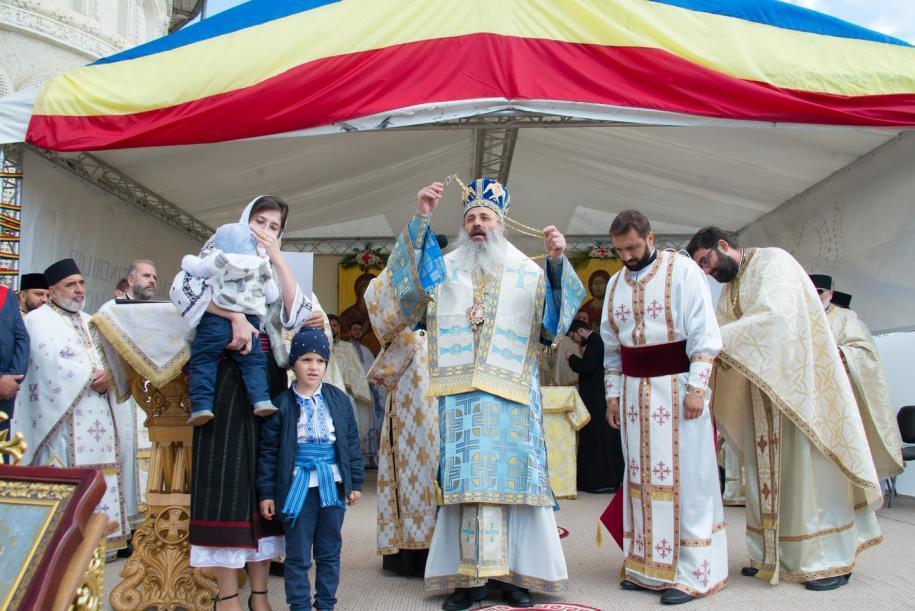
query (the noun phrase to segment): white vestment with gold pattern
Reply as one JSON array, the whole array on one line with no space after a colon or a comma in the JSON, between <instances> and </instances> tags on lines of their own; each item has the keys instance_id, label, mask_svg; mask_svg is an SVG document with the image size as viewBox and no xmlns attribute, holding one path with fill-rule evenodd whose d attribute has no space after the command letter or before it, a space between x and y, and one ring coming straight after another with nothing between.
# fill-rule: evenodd
<instances>
[{"instance_id":1,"label":"white vestment with gold pattern","mask_svg":"<svg viewBox=\"0 0 915 611\"><path fill-rule=\"evenodd\" d=\"M727 584L728 569L725 524L719 484L714 434L707 385L721 342L707 281L698 266L688 258L673 252L658 252L655 261L637 273L623 268L611 278L602 314L601 333L605 348L605 381L607 398L620 398L622 447L626 468L623 484L623 545L625 578L650 589L677 589L696 597L711 594ZM624 374L621 349L684 342L690 370L668 375L634 377ZM704 410L697 419L684 419L683 401L689 391L704 394Z\"/></svg>"},{"instance_id":2,"label":"white vestment with gold pattern","mask_svg":"<svg viewBox=\"0 0 915 611\"><path fill-rule=\"evenodd\" d=\"M801 265L789 253L777 248L746 249L736 278L724 286L716 312L721 328L723 347L714 385L715 416L721 431L741 455L746 468L747 545L752 566L758 569L757 577L775 585L781 579L800 582L848 574L853 570L858 552L882 541L874 512L882 503L880 486L857 405L819 297Z\"/></svg>"},{"instance_id":3,"label":"white vestment with gold pattern","mask_svg":"<svg viewBox=\"0 0 915 611\"><path fill-rule=\"evenodd\" d=\"M369 373L369 380L389 391L379 450L377 520L377 547L380 555L394 554L403 549L417 550L430 548L437 510L436 487L439 453L438 400L429 395L428 351L425 331L405 330L380 352Z\"/></svg>"},{"instance_id":4,"label":"white vestment with gold pattern","mask_svg":"<svg viewBox=\"0 0 915 611\"><path fill-rule=\"evenodd\" d=\"M854 311L830 305L826 310L831 330L842 355L842 359L849 376L865 429L870 449L878 475L882 480L902 473L904 467L901 448L902 442L886 378L874 340L870 332Z\"/></svg>"},{"instance_id":5,"label":"white vestment with gold pattern","mask_svg":"<svg viewBox=\"0 0 915 611\"><path fill-rule=\"evenodd\" d=\"M98 343L90 331L89 316L81 312L71 314L51 302L31 312L25 320L31 347L29 368L17 398L11 430L22 433L28 446L22 462L35 466L49 466L94 468L102 471L107 488L96 510L105 513L117 528L106 538L109 550L125 547L129 532L120 463L120 448L113 409L107 397L92 390L91 384L97 371L108 369Z\"/></svg>"}]
</instances>

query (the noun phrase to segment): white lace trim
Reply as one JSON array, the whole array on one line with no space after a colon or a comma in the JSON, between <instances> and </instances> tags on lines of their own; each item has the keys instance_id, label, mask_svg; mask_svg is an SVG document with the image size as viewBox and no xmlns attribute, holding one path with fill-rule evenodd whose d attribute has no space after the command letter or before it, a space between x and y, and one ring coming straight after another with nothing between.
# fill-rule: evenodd
<instances>
[{"instance_id":1,"label":"white lace trim","mask_svg":"<svg viewBox=\"0 0 915 611\"><path fill-rule=\"evenodd\" d=\"M190 566L198 568L213 567L232 568L236 569L243 568L247 562L253 562L276 559L283 555L285 551L285 541L283 536L272 536L259 539L257 550L242 548L227 548L191 545L190 552Z\"/></svg>"}]
</instances>

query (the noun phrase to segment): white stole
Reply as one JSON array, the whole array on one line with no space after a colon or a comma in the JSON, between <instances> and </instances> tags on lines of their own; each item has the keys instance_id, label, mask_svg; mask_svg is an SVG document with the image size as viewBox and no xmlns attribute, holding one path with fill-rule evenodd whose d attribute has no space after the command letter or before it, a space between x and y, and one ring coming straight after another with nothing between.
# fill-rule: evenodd
<instances>
[{"instance_id":1,"label":"white stole","mask_svg":"<svg viewBox=\"0 0 915 611\"><path fill-rule=\"evenodd\" d=\"M456 251L445 256L447 279L436 289L435 300L428 307L430 386L432 396L450 395L473 390L481 390L518 403L528 403L533 369L536 365L538 344L542 322L545 287L543 270L511 244L507 244L502 270L498 270L495 286L484 295L485 321L475 331L469 322L466 312L474 302L474 287L471 272L460 267ZM478 347L475 351L475 334L479 334Z\"/></svg>"}]
</instances>

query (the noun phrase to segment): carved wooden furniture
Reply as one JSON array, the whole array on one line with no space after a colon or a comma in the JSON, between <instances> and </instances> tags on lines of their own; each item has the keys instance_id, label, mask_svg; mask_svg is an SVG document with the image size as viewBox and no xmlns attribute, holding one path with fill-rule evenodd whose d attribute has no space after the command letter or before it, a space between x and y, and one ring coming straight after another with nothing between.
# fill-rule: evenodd
<instances>
[{"instance_id":1,"label":"carved wooden furniture","mask_svg":"<svg viewBox=\"0 0 915 611\"><path fill-rule=\"evenodd\" d=\"M159 389L133 372L130 390L136 403L147 415L146 424L152 445L146 495L145 520L135 531L133 538L133 553L119 575L124 579L112 590L109 603L117 611L133 611L149 609L210 609L218 590L215 580L203 571L191 568L189 562L189 541L192 427L186 425L190 405L185 378L182 374Z\"/></svg>"}]
</instances>

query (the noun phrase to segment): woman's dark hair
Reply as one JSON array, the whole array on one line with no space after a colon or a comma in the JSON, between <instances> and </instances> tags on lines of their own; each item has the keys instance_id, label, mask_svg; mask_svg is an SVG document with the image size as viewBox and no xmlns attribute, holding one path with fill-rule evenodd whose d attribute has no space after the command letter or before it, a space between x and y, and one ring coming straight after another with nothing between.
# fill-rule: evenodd
<instances>
[{"instance_id":1,"label":"woman's dark hair","mask_svg":"<svg viewBox=\"0 0 915 611\"><path fill-rule=\"evenodd\" d=\"M576 319L572 321L572 322L569 328L569 332L571 333L581 329L591 330L591 326L580 320Z\"/></svg>"},{"instance_id":2,"label":"woman's dark hair","mask_svg":"<svg viewBox=\"0 0 915 611\"><path fill-rule=\"evenodd\" d=\"M252 207L249 217L253 217L256 213L267 210L278 210L281 214L281 231L285 229L289 208L288 204L283 200L277 196L267 195L259 198Z\"/></svg>"},{"instance_id":3,"label":"woman's dark hair","mask_svg":"<svg viewBox=\"0 0 915 611\"><path fill-rule=\"evenodd\" d=\"M686 248L688 254L692 257L697 250L701 248L706 249L715 249L720 240L724 240L730 247L737 248L737 241L734 236L715 226L708 226L698 231L690 240Z\"/></svg>"}]
</instances>

